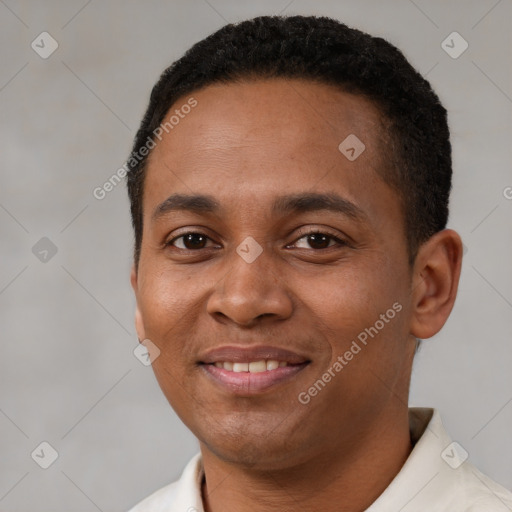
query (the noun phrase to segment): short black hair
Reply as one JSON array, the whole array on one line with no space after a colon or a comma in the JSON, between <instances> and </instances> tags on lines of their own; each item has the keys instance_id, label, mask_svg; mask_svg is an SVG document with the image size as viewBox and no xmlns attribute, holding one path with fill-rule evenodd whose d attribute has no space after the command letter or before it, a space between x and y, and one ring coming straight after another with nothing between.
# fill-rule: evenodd
<instances>
[{"instance_id":1,"label":"short black hair","mask_svg":"<svg viewBox=\"0 0 512 512\"><path fill-rule=\"evenodd\" d=\"M271 78L302 79L337 86L340 90L367 98L376 106L386 127L384 165L379 165L378 173L397 193L402 205L410 264L414 262L419 246L437 232L446 227L451 180L451 149L446 111L427 80L418 73L397 48L382 38L372 36L329 17L303 16L262 16L227 25L197 43L163 72L152 90L149 103L136 136L127 166L127 182L135 238L134 261L138 267L143 229L142 204L147 153L141 157L141 147L154 147L155 132L162 123L166 114L178 99L211 84Z\"/></svg>"}]
</instances>

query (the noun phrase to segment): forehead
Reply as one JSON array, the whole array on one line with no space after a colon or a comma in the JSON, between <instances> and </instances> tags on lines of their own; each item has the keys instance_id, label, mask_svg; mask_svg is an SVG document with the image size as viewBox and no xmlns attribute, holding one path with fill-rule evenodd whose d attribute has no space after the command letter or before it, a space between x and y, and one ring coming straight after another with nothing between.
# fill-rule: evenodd
<instances>
[{"instance_id":1,"label":"forehead","mask_svg":"<svg viewBox=\"0 0 512 512\"><path fill-rule=\"evenodd\" d=\"M163 134L148 158L144 199L144 217L153 212L147 210L173 193L208 193L226 202L244 199L246 204L261 204L267 200L271 203L273 195L292 194L306 191L315 192L331 192L336 189L353 202L365 202L365 198L360 196L362 190L385 186L377 172L384 160L381 140L384 136L378 110L372 102L361 96L347 93L334 86L302 80L267 79L247 82L210 85L176 101L164 118L164 122L192 97L197 101L197 105L186 114L182 114L178 124ZM359 151L364 146L364 151L353 161L343 152L349 145ZM371 208L371 201L366 200L367 206Z\"/></svg>"},{"instance_id":2,"label":"forehead","mask_svg":"<svg viewBox=\"0 0 512 512\"><path fill-rule=\"evenodd\" d=\"M236 149L235 145L258 139L262 143L270 146L286 144L294 146L298 152L303 145L322 145L330 149L335 148L350 133L366 139L370 136L378 140L383 136L380 112L372 102L363 96L345 92L332 85L303 80L288 80L275 78L271 79L210 85L176 101L171 107L164 118L164 122L172 116L178 123L163 135L169 148L179 146L183 155L190 151L192 157L199 151ZM181 120L175 115L192 95L198 104L191 112L181 116ZM371 151L375 144L368 144ZM202 141L196 140L199 134ZM159 153L157 148L152 155Z\"/></svg>"}]
</instances>

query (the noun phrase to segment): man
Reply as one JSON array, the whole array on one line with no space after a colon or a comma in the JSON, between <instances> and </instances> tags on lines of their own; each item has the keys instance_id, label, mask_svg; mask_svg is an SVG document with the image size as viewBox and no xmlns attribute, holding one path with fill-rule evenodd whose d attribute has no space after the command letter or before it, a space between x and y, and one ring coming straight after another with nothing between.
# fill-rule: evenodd
<instances>
[{"instance_id":1,"label":"man","mask_svg":"<svg viewBox=\"0 0 512 512\"><path fill-rule=\"evenodd\" d=\"M325 17L263 17L224 27L195 46L163 73L154 88L129 160L128 186L135 237L135 253L131 281L137 299L136 326L139 338L148 348L157 380L174 410L199 440L201 453L191 460L180 479L141 502L133 511L190 511L227 512L290 510L313 511L512 511L512 494L477 471L465 458L464 450L449 438L435 409L408 409L408 394L412 364L418 341L435 335L447 320L456 298L463 247L458 233L446 228L451 177L451 150L445 110L430 86L392 45Z\"/></svg>"}]
</instances>

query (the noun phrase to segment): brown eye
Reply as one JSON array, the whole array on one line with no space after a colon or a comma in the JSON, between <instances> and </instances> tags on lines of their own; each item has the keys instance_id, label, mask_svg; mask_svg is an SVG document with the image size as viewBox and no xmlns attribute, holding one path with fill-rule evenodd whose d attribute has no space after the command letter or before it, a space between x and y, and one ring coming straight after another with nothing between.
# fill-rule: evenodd
<instances>
[{"instance_id":1,"label":"brown eye","mask_svg":"<svg viewBox=\"0 0 512 512\"><path fill-rule=\"evenodd\" d=\"M344 246L347 244L345 242L337 237L326 232L312 231L304 234L296 241L294 245L300 248L321 250L329 248L337 245L340 246ZM301 245L296 245L300 243Z\"/></svg>"},{"instance_id":2,"label":"brown eye","mask_svg":"<svg viewBox=\"0 0 512 512\"><path fill-rule=\"evenodd\" d=\"M167 245L171 245L180 249L189 250L196 250L205 248L208 240L207 236L200 233L186 233L170 241Z\"/></svg>"},{"instance_id":3,"label":"brown eye","mask_svg":"<svg viewBox=\"0 0 512 512\"><path fill-rule=\"evenodd\" d=\"M307 236L308 242L311 247L315 249L323 249L328 247L331 240L332 239L328 235L315 233Z\"/></svg>"}]
</instances>

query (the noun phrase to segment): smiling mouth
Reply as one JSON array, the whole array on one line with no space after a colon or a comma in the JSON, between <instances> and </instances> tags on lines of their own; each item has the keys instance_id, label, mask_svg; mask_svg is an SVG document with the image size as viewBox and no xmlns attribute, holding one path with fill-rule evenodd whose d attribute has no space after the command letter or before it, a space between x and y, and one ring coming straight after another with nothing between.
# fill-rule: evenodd
<instances>
[{"instance_id":1,"label":"smiling mouth","mask_svg":"<svg viewBox=\"0 0 512 512\"><path fill-rule=\"evenodd\" d=\"M202 372L208 378L208 383L212 384L218 389L231 395L242 396L250 396L273 391L278 385L282 386L293 381L295 377L312 362L308 357L292 351L287 348L264 345L227 345L213 349L200 356L197 363Z\"/></svg>"},{"instance_id":2,"label":"smiling mouth","mask_svg":"<svg viewBox=\"0 0 512 512\"><path fill-rule=\"evenodd\" d=\"M200 363L199 367L202 368L209 381L223 392L233 396L247 397L269 393L284 385L292 382L300 372L309 365L310 361L293 364L288 362L275 360L258 360L260 361L242 362L220 361L213 363Z\"/></svg>"},{"instance_id":3,"label":"smiling mouth","mask_svg":"<svg viewBox=\"0 0 512 512\"><path fill-rule=\"evenodd\" d=\"M292 365L285 361L271 360L259 360L257 361L244 362L224 361L219 361L212 363L215 367L223 369L231 372L238 373L246 372L251 373L259 373L267 371L274 371L281 367L292 366Z\"/></svg>"}]
</instances>

